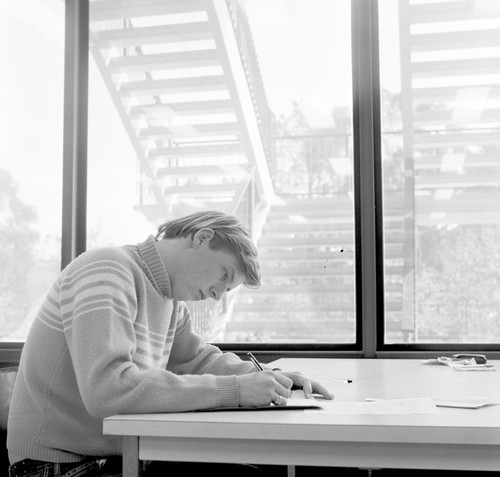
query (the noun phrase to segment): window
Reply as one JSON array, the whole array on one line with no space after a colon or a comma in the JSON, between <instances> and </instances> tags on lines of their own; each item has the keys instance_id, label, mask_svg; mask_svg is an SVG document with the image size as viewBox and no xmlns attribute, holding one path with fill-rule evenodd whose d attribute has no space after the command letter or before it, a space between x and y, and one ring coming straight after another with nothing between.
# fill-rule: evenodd
<instances>
[{"instance_id":1,"label":"window","mask_svg":"<svg viewBox=\"0 0 500 477\"><path fill-rule=\"evenodd\" d=\"M60 270L61 230L63 87L64 32L63 5L59 0L27 0L22 2L7 0L0 3L0 56L2 64L0 79L1 108L0 113L2 136L0 143L0 260L1 264L0 285L0 341L23 341L39 303L46 291L46 285L54 280Z\"/></svg>"},{"instance_id":2,"label":"window","mask_svg":"<svg viewBox=\"0 0 500 477\"><path fill-rule=\"evenodd\" d=\"M219 302L189 303L195 327L206 339L227 348L327 352L366 356L389 352L464 349L496 350L500 337L500 315L499 170L500 5L489 1L375 0L239 0L195 2L119 2L89 0L88 178L78 178L86 187L85 207L79 213L87 228L79 233L87 247L142 242L164 220L211 207L237 215L250 228L259 249L263 275L262 287L256 291L240 287ZM1 77L6 107L0 114L8 137L1 144L0 228L9 275L1 280L2 341L22 342L36 306L60 267L61 220L64 2L44 0L29 10L12 1L2 3L2 59L13 75ZM7 48L15 37L20 46L14 53Z\"/></svg>"},{"instance_id":3,"label":"window","mask_svg":"<svg viewBox=\"0 0 500 477\"><path fill-rule=\"evenodd\" d=\"M141 241L163 220L210 207L238 215L251 226L260 252L263 276L262 288L253 291L241 286L222 303L190 303L196 328L210 341L246 343L355 343L354 229L351 87L350 1L296 0L281 2L259 0L240 4L236 2L175 6L165 2L152 8L108 8L107 2L90 2L90 25L92 65L90 69L89 210L88 244L124 243L125 238Z\"/></svg>"},{"instance_id":4,"label":"window","mask_svg":"<svg viewBox=\"0 0 500 477\"><path fill-rule=\"evenodd\" d=\"M381 59L384 220L385 336L386 343L498 343L500 336L500 274L498 265L500 257L500 195L500 99L498 86L500 78L500 5L496 2L475 2L468 4L456 1L441 3L403 0L380 2Z\"/></svg>"}]
</instances>

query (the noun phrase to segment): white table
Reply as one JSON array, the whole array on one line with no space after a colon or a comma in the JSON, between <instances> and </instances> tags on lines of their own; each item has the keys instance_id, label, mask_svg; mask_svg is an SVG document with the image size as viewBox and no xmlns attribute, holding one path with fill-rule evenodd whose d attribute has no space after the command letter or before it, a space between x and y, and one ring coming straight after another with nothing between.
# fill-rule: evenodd
<instances>
[{"instance_id":1,"label":"white table","mask_svg":"<svg viewBox=\"0 0 500 477\"><path fill-rule=\"evenodd\" d=\"M276 464L289 466L289 475L294 475L294 465L314 466L470 470L500 471L500 404L473 410L467 409L439 408L439 414L402 415L334 414L298 410L282 411L215 412L127 415L112 416L104 420L104 433L123 436L124 462L124 477L136 477L139 473L139 460L183 461ZM300 371L324 384L334 392L337 401L363 401L367 398L395 398L441 396L500 397L500 361L489 361L495 365L497 372L459 372L444 366L425 365L417 359L281 359L272 364L283 369ZM353 379L351 384L341 383L343 378Z\"/></svg>"}]
</instances>

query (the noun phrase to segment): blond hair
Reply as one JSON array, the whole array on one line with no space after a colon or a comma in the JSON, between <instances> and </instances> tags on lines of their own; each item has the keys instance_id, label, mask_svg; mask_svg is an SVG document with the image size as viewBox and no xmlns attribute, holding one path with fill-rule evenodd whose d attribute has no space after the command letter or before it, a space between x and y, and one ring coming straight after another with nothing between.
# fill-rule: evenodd
<instances>
[{"instance_id":1,"label":"blond hair","mask_svg":"<svg viewBox=\"0 0 500 477\"><path fill-rule=\"evenodd\" d=\"M244 273L245 279L243 284L250 288L258 288L261 283L260 267L257 257L257 249L246 229L237 217L213 210L194 213L184 217L165 222L159 226L156 238L159 240L163 239L193 237L200 229L209 228L214 232L214 236L210 242L210 249L225 249L236 254Z\"/></svg>"}]
</instances>

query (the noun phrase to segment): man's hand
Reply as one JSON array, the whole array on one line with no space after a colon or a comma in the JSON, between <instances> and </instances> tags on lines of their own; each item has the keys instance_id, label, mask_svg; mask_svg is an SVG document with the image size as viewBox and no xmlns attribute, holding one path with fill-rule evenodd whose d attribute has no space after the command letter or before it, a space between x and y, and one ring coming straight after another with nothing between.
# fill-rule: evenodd
<instances>
[{"instance_id":1,"label":"man's hand","mask_svg":"<svg viewBox=\"0 0 500 477\"><path fill-rule=\"evenodd\" d=\"M298 372L292 372L278 371L284 376L290 378L293 382L293 387L296 388L302 389L306 398L311 398L312 394L318 394L322 396L326 399L330 400L334 399L334 395L328 389L318 382L309 379Z\"/></svg>"},{"instance_id":2,"label":"man's hand","mask_svg":"<svg viewBox=\"0 0 500 477\"><path fill-rule=\"evenodd\" d=\"M237 376L240 400L239 405L243 407L262 406L269 405L273 403L277 405L286 405L286 399L290 397L293 381L283 373L269 370L265 370Z\"/></svg>"}]
</instances>

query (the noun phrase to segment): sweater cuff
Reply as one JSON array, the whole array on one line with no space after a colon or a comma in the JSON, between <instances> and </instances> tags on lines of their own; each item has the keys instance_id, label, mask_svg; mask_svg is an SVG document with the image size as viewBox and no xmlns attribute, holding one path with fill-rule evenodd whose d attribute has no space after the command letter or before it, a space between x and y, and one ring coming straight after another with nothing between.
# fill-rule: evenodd
<instances>
[{"instance_id":1,"label":"sweater cuff","mask_svg":"<svg viewBox=\"0 0 500 477\"><path fill-rule=\"evenodd\" d=\"M218 401L217 407L239 407L239 390L237 378L234 374L230 376L219 376L215 379L217 379L216 385L218 393Z\"/></svg>"}]
</instances>

